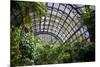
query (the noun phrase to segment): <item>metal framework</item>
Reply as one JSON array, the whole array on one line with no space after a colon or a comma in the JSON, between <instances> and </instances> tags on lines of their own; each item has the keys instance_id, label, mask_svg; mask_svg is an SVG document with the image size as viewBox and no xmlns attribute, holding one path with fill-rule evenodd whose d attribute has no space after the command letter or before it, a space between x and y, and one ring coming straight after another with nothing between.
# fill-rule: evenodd
<instances>
[{"instance_id":1,"label":"metal framework","mask_svg":"<svg viewBox=\"0 0 100 67\"><path fill-rule=\"evenodd\" d=\"M55 37L55 43L59 41L60 43L71 42L71 43L73 42L87 40L87 41L91 40L89 38L89 34L87 30L87 27L82 24L83 21L82 20L80 17L81 17L81 10L84 9L85 5L68 4L67 4L57 3L44 3L44 6L45 4L48 8L48 10L44 12L48 15L47 16L39 17L41 18L36 18L36 15L35 14L31 16L33 25L32 28L32 32L36 35L38 36L44 34L42 35L47 34L49 34L45 36L51 35L48 37L52 36L50 37L54 37L53 40ZM17 13L16 11L15 18L18 17L18 13L17 15L18 11ZM15 19L19 22L20 20L18 21L18 19ZM41 11L38 13L41 14ZM14 18L13 16L12 18Z\"/></svg>"},{"instance_id":2,"label":"metal framework","mask_svg":"<svg viewBox=\"0 0 100 67\"><path fill-rule=\"evenodd\" d=\"M81 13L81 9L84 8L84 5L73 5L69 4L55 3L44 3L48 8L48 10L44 12L47 13L47 16L37 19L36 20L35 15L33 19L32 17L33 21L33 25L32 29L35 34L38 35L44 34L48 34L55 37L56 41L60 40L58 41L62 42L63 42L63 43L68 41L69 42L77 41L88 40L89 42L89 34L86 27L82 24L82 21L80 17ZM79 6L81 7L78 7ZM40 13L41 15L41 12Z\"/></svg>"}]
</instances>

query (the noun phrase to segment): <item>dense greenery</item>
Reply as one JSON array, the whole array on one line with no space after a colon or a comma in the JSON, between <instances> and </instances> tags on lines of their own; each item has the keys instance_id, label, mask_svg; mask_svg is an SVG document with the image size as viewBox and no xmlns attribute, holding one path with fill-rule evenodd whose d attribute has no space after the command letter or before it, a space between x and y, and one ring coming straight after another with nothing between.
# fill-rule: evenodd
<instances>
[{"instance_id":1,"label":"dense greenery","mask_svg":"<svg viewBox=\"0 0 100 67\"><path fill-rule=\"evenodd\" d=\"M21 59L21 53L19 49L20 45L19 47L20 43L20 30L18 28L14 28L13 32L11 34L11 64L14 65L18 65L20 63L19 59Z\"/></svg>"},{"instance_id":2,"label":"dense greenery","mask_svg":"<svg viewBox=\"0 0 100 67\"><path fill-rule=\"evenodd\" d=\"M69 62L70 58L70 53L65 51L64 47L66 46L59 44L49 44L41 46L43 45L39 44L37 44L39 45L36 45L34 52L35 53L34 56L34 64L49 64L60 63Z\"/></svg>"},{"instance_id":3,"label":"dense greenery","mask_svg":"<svg viewBox=\"0 0 100 67\"><path fill-rule=\"evenodd\" d=\"M39 42L38 41L35 37L34 39L34 37L33 33L30 33L30 29L32 25L32 22L30 14L32 15L36 15L36 18L39 18L43 16L47 16L46 15L44 12L45 9L46 11L47 7L42 4L44 3L36 2L29 2L15 1L11 1L11 13L12 11L11 16L11 30L10 28L11 32L11 64L12 66L19 65L32 65L34 61L33 60L33 56L32 51L33 53L33 47L34 43L35 45ZM39 13L40 11L41 13L41 14ZM35 38L35 41L34 40Z\"/></svg>"},{"instance_id":4,"label":"dense greenery","mask_svg":"<svg viewBox=\"0 0 100 67\"><path fill-rule=\"evenodd\" d=\"M85 7L82 11L82 13L81 17L83 21L83 25L85 25L86 26L89 33L89 37L91 42L95 42L95 10L88 5L86 6Z\"/></svg>"},{"instance_id":5,"label":"dense greenery","mask_svg":"<svg viewBox=\"0 0 100 67\"><path fill-rule=\"evenodd\" d=\"M35 55L33 56L35 56L34 60L34 64L49 64L58 63L62 63L77 62L81 62L90 61L94 61L95 59L95 47L94 43L86 42L78 42L73 44L71 45L72 44L67 44L66 42L66 45L58 44L51 44L43 45L43 46L40 44L38 44L35 48Z\"/></svg>"},{"instance_id":6,"label":"dense greenery","mask_svg":"<svg viewBox=\"0 0 100 67\"><path fill-rule=\"evenodd\" d=\"M11 64L14 65L28 65L37 64L35 65L40 64L47 64L62 63L76 62L87 61L94 61L95 59L95 47L94 43L86 42L78 42L71 44L65 43L65 45L61 44L53 44L49 43L46 45L39 44L42 42L37 38L37 37L33 35L34 34L30 32L28 33L24 33L26 32L19 34L20 30L18 28L14 28L17 30L13 31L12 35L11 48L12 46L11 50L12 48L11 57L12 55ZM13 37L14 36L16 37Z\"/></svg>"},{"instance_id":7,"label":"dense greenery","mask_svg":"<svg viewBox=\"0 0 100 67\"><path fill-rule=\"evenodd\" d=\"M32 24L31 20L31 16L30 18L29 13L32 13L37 15L37 18L45 15L44 12L44 10L48 9L41 3L34 3L36 2L29 4L31 3L21 2L13 2L12 4L13 6L11 10L12 10L11 25L11 30L10 28L11 32L11 66L15 66L30 65L37 64L35 65L44 64L49 64L62 63L77 62L90 61L94 61L95 59L95 44L90 42L85 41L81 42L76 42L72 44L66 42L65 44L55 44L51 42L45 45L43 45L41 44L41 40L35 36L31 31L30 33L30 28ZM16 15L12 12L14 12L14 10L16 14L17 12L21 13L16 16L18 17L12 17ZM40 11L42 12L40 13L44 15L41 15L37 12ZM26 33L26 29L28 30ZM21 20L21 21L18 20L22 19Z\"/></svg>"},{"instance_id":8,"label":"dense greenery","mask_svg":"<svg viewBox=\"0 0 100 67\"><path fill-rule=\"evenodd\" d=\"M94 19L93 16L94 16L93 13L94 10L92 9L88 6L86 6L82 11L82 16L81 16L83 20L83 23L86 25L91 25L92 24Z\"/></svg>"},{"instance_id":9,"label":"dense greenery","mask_svg":"<svg viewBox=\"0 0 100 67\"><path fill-rule=\"evenodd\" d=\"M35 18L39 18L43 16L45 16L47 15L43 12L48 9L47 8L46 5L45 7L43 3L39 2L30 2L16 1L11 1L11 10L12 14L11 12L12 17L11 21L12 27L13 25L19 27L20 27L20 26L24 28L29 30L31 28L32 24L31 16L29 15L33 15L34 16L35 14ZM40 13L41 11L41 15Z\"/></svg>"},{"instance_id":10,"label":"dense greenery","mask_svg":"<svg viewBox=\"0 0 100 67\"><path fill-rule=\"evenodd\" d=\"M95 43L87 42L75 42L77 43L73 43L70 49L71 49L72 58L72 62L79 62L90 61L94 61L95 59Z\"/></svg>"}]
</instances>

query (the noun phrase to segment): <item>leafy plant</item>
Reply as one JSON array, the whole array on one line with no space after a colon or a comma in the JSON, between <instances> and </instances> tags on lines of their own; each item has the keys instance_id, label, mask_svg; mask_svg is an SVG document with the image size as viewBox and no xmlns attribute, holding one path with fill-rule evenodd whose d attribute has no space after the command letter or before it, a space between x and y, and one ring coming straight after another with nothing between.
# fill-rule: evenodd
<instances>
[{"instance_id":1,"label":"leafy plant","mask_svg":"<svg viewBox=\"0 0 100 67\"><path fill-rule=\"evenodd\" d=\"M29 2L15 1L11 1L11 13L12 11L11 16L11 64L12 66L16 66L17 64L17 66L22 65L32 65L34 61L33 59L33 55L32 53L34 48L34 44L35 45L39 42L37 38L33 36L35 35L34 34L28 31L26 34L26 30L29 30L32 25L31 17L30 14L35 15L36 15L36 18L39 18L43 16L47 16L46 15L44 12L45 9L46 11L47 7L42 4L44 3L33 2ZM41 14L38 13L41 12Z\"/></svg>"},{"instance_id":2,"label":"leafy plant","mask_svg":"<svg viewBox=\"0 0 100 67\"><path fill-rule=\"evenodd\" d=\"M64 46L60 44L51 44L43 45L39 44L35 46L34 49L35 49L33 53L34 53L34 64L37 64L35 65L40 64L48 64L61 63L68 62L69 58L70 60L70 56L69 52L65 52Z\"/></svg>"},{"instance_id":3,"label":"leafy plant","mask_svg":"<svg viewBox=\"0 0 100 67\"><path fill-rule=\"evenodd\" d=\"M74 62L80 62L91 61L95 61L95 44L90 42L76 42L76 44L75 42L71 48L72 58L73 63Z\"/></svg>"},{"instance_id":4,"label":"leafy plant","mask_svg":"<svg viewBox=\"0 0 100 67\"><path fill-rule=\"evenodd\" d=\"M32 21L31 21L31 17L30 14L34 16L35 15L35 18L39 18L43 16L46 16L46 14L44 13L45 10L47 10L47 7L45 5L43 5L43 3L40 2L23 2L23 1L12 1L11 4L12 5L11 11L12 11L12 17L13 19L12 19L12 23L14 26L17 26L19 27L22 26L25 27L26 29L30 29L30 27L32 26ZM17 18L19 18L18 20L16 20ZM15 18L13 18L14 16ZM16 21L14 21L15 19ZM40 12L41 12L41 15ZM20 19L20 21L19 20ZM19 17L20 17L20 18Z\"/></svg>"},{"instance_id":5,"label":"leafy plant","mask_svg":"<svg viewBox=\"0 0 100 67\"><path fill-rule=\"evenodd\" d=\"M38 18L42 16L42 13L44 17L45 16L44 11L45 10L48 8L46 7L41 3L40 3L32 2L34 3L24 2L13 2L12 5L13 5L12 9L11 9L13 13L12 14L11 23L12 21L11 28L11 66L17 66L30 65L34 64L38 65L43 64L47 64L64 63L74 62L87 61L94 61L95 59L95 44L90 42L76 42L72 44L66 42L65 44L61 44L59 43L60 44L56 43L58 44L52 43L52 42L45 45L42 45L40 40L31 32L30 31L26 32L25 30L30 28L32 24L30 15L28 14L32 13L37 15L36 18ZM83 14L83 16L84 22L90 22L87 24L87 23L83 23L87 25L89 24L90 24L91 12L91 10L87 8L86 9L86 13ZM40 11L42 12L40 16L39 14L39 10Z\"/></svg>"},{"instance_id":6,"label":"leafy plant","mask_svg":"<svg viewBox=\"0 0 100 67\"><path fill-rule=\"evenodd\" d=\"M21 41L19 40L21 39L20 36L20 32L21 30L15 27L15 28L12 29L11 32L12 30L11 37L11 65L18 65L20 62L19 58L20 60L22 56L20 50L19 51Z\"/></svg>"},{"instance_id":7,"label":"leafy plant","mask_svg":"<svg viewBox=\"0 0 100 67\"><path fill-rule=\"evenodd\" d=\"M17 64L17 66L22 65L32 65L34 62L33 56L34 46L39 43L39 39L38 41L36 37L34 37L34 34L30 32L26 33L25 32L21 32L21 30L17 28L14 28L14 31L12 31L11 36L11 64L12 66L16 66Z\"/></svg>"},{"instance_id":8,"label":"leafy plant","mask_svg":"<svg viewBox=\"0 0 100 67\"><path fill-rule=\"evenodd\" d=\"M84 24L87 25L91 25L93 22L93 18L94 20L93 15L94 17L93 12L95 10L92 9L88 6L86 6L82 11L82 16L81 17L83 21Z\"/></svg>"},{"instance_id":9,"label":"leafy plant","mask_svg":"<svg viewBox=\"0 0 100 67\"><path fill-rule=\"evenodd\" d=\"M82 9L82 13L81 17L83 21L83 24L86 26L89 33L89 37L91 42L95 42L95 11L92 7L91 9L90 6L86 6L84 9L83 11Z\"/></svg>"},{"instance_id":10,"label":"leafy plant","mask_svg":"<svg viewBox=\"0 0 100 67\"><path fill-rule=\"evenodd\" d=\"M57 44L49 43L45 45L40 44L41 41L32 33L31 32L27 33L23 32L25 33L21 33L20 35L21 39L20 37L18 41L17 38L15 42L14 40L14 44L16 41L16 45L20 45L19 46L18 48L17 46L15 50L17 49L19 52L19 53L15 51L14 51L14 49L11 51L15 53L14 56L13 55L13 54L10 55L14 57L12 57L11 62L12 60L12 65L30 65L34 64L38 65L43 64L53 64L62 63L77 62L90 61L94 61L95 59L95 45L94 43L86 42L76 42L72 44L68 43L62 44ZM16 28L17 33L18 32L18 28ZM13 44L12 48L15 47ZM18 34L14 33L18 36L19 32ZM19 42L20 40L20 44Z\"/></svg>"},{"instance_id":11,"label":"leafy plant","mask_svg":"<svg viewBox=\"0 0 100 67\"><path fill-rule=\"evenodd\" d=\"M20 51L22 56L20 60L22 60L23 65L31 65L34 61L32 59L32 55L34 44L34 35L33 34L29 32L30 33L24 33L26 32L22 33L20 37L21 37ZM28 62L27 63L27 61L28 61Z\"/></svg>"}]
</instances>

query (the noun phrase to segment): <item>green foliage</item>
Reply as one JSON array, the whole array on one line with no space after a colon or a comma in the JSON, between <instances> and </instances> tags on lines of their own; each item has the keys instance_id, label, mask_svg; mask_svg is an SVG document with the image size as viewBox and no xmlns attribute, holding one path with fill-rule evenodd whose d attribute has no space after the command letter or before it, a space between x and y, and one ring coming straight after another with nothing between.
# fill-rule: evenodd
<instances>
[{"instance_id":1,"label":"green foliage","mask_svg":"<svg viewBox=\"0 0 100 67\"><path fill-rule=\"evenodd\" d=\"M89 32L89 37L91 42L95 42L95 11L92 7L91 9L90 6L86 6L82 11L81 19L83 20L83 25L87 27L87 31Z\"/></svg>"},{"instance_id":2,"label":"green foliage","mask_svg":"<svg viewBox=\"0 0 100 67\"><path fill-rule=\"evenodd\" d=\"M32 65L34 61L33 60L33 54L32 53L34 49L34 45L38 43L39 42L35 36L34 38L34 34L30 32L27 33L23 32L19 29L15 27L10 31L12 31L11 36L11 65L14 66L27 65Z\"/></svg>"},{"instance_id":3,"label":"green foliage","mask_svg":"<svg viewBox=\"0 0 100 67\"><path fill-rule=\"evenodd\" d=\"M24 16L23 23L24 21L24 26L29 29L30 29L31 25L32 27L32 22L30 16L26 16L25 18Z\"/></svg>"},{"instance_id":4,"label":"green foliage","mask_svg":"<svg viewBox=\"0 0 100 67\"><path fill-rule=\"evenodd\" d=\"M11 65L14 66L32 65L34 64L38 65L43 64L48 64L65 63L73 62L90 61L94 61L95 59L95 45L94 43L86 42L76 42L72 44L68 43L62 44L56 44L52 43L52 42L45 45L41 44L41 42L33 33L28 31L27 34L23 28L24 26L26 30L27 29L31 29L30 28L32 25L31 16L30 18L29 14L32 13L36 15L36 18L41 18L39 17L45 16L44 11L45 10L48 8L41 3L33 2L28 3L30 2L13 2L12 4L13 8L11 9L14 9L17 14L16 10L17 11L21 13L16 17L14 18L16 19L10 18L13 19L12 23L16 23L11 25ZM84 22L85 25L91 24L92 20L91 22L91 14L92 10L91 9L87 7L83 13L82 18ZM39 11L41 11L41 15L40 16ZM20 20L20 23L18 22L21 18L22 22Z\"/></svg>"},{"instance_id":5,"label":"green foliage","mask_svg":"<svg viewBox=\"0 0 100 67\"><path fill-rule=\"evenodd\" d=\"M11 64L14 65L18 65L20 62L19 58L20 60L22 56L20 50L19 51L21 41L20 43L20 34L21 30L19 30L19 29L15 27L16 28L11 29L12 33L11 34Z\"/></svg>"},{"instance_id":6,"label":"green foliage","mask_svg":"<svg viewBox=\"0 0 100 67\"><path fill-rule=\"evenodd\" d=\"M82 16L81 17L83 21L84 24L89 26L90 25L93 23L93 18L94 20L93 15L94 17L93 12L95 10L92 9L88 6L86 6L82 11Z\"/></svg>"},{"instance_id":7,"label":"green foliage","mask_svg":"<svg viewBox=\"0 0 100 67\"><path fill-rule=\"evenodd\" d=\"M58 44L48 43L47 45L43 45L39 43L41 42L36 36L35 37L33 33L29 32L27 33L23 32L19 29L15 27L13 30L10 31L12 31L11 36L11 65L13 66L28 65L37 64L35 65L46 64L53 64L62 63L77 62L92 61L96 60L95 59L95 45L94 43L86 42L76 42L72 44L64 43L66 44Z\"/></svg>"},{"instance_id":8,"label":"green foliage","mask_svg":"<svg viewBox=\"0 0 100 67\"><path fill-rule=\"evenodd\" d=\"M34 64L37 64L35 65L40 64L48 64L61 63L67 62L70 58L70 56L69 52L65 52L64 46L60 44L53 44L43 45L43 46L40 44L39 44L35 46L34 49Z\"/></svg>"},{"instance_id":9,"label":"green foliage","mask_svg":"<svg viewBox=\"0 0 100 67\"><path fill-rule=\"evenodd\" d=\"M46 45L37 44L34 48L33 57L34 55L34 64L38 65L41 64L53 64L62 63L77 62L93 61L95 60L95 44L94 43L86 42L76 42L72 44L65 43L65 45L59 44L49 44L49 43Z\"/></svg>"},{"instance_id":10,"label":"green foliage","mask_svg":"<svg viewBox=\"0 0 100 67\"><path fill-rule=\"evenodd\" d=\"M47 7L43 3L40 3L40 2L23 2L23 1L12 1L11 5L12 4L12 9L11 10L12 10L12 15L15 16L15 14L18 14L17 17L15 18L16 21L14 21L12 22L13 25L15 23L15 25L14 26L17 26L20 27L20 26L24 26L25 28L30 29L30 27L32 26L32 21L31 20L30 14L35 15L35 18L39 18L43 16L46 16L46 15L44 11L47 10ZM16 23L18 23L19 19L21 19L22 21L20 21L19 25L16 25ZM16 20L17 18L19 18L18 20ZM41 14L39 13L41 11ZM20 18L19 18L20 15ZM18 13L19 13L19 14Z\"/></svg>"},{"instance_id":11,"label":"green foliage","mask_svg":"<svg viewBox=\"0 0 100 67\"><path fill-rule=\"evenodd\" d=\"M30 13L37 16L35 17L38 18L39 18L43 16L45 16L47 15L43 12L48 8L42 4L44 3L33 2L29 2L15 1L11 1L12 8L11 9L12 13L11 14L11 64L12 66L16 66L17 64L17 66L22 65L32 65L34 61L33 58L34 58L33 56L34 46L39 43L39 39L38 39L35 37L34 37L33 33L29 32L29 31L26 33L25 34L26 30L29 30L32 25L32 23ZM39 14L39 11L41 11L41 14Z\"/></svg>"},{"instance_id":12,"label":"green foliage","mask_svg":"<svg viewBox=\"0 0 100 67\"><path fill-rule=\"evenodd\" d=\"M49 43L45 45L39 44L42 42L35 36L34 35L34 34L30 32L26 33L22 31L16 27L15 27L10 31L12 31L11 36L11 65L13 66L28 65L37 64L35 65L46 64L53 64L62 63L77 62L92 61L96 60L95 59L95 44L90 42L76 42L72 44L69 43L61 44L60 43L58 44Z\"/></svg>"},{"instance_id":13,"label":"green foliage","mask_svg":"<svg viewBox=\"0 0 100 67\"><path fill-rule=\"evenodd\" d=\"M43 11L45 10L47 10L47 8L43 3L39 2L16 2L17 5L21 8L22 8L22 13L24 13L24 15L28 15L30 11L31 12L36 13L39 11L41 11L43 12L41 13L45 13Z\"/></svg>"},{"instance_id":14,"label":"green foliage","mask_svg":"<svg viewBox=\"0 0 100 67\"><path fill-rule=\"evenodd\" d=\"M73 62L80 62L91 61L95 61L95 44L90 42L77 42L72 45L71 50L72 58Z\"/></svg>"},{"instance_id":15,"label":"green foliage","mask_svg":"<svg viewBox=\"0 0 100 67\"><path fill-rule=\"evenodd\" d=\"M22 32L20 37L21 37L20 51L22 56L20 60L22 60L22 65L31 65L34 61L32 59L32 55L34 44L34 35L33 34L29 32L30 33L24 33Z\"/></svg>"}]
</instances>

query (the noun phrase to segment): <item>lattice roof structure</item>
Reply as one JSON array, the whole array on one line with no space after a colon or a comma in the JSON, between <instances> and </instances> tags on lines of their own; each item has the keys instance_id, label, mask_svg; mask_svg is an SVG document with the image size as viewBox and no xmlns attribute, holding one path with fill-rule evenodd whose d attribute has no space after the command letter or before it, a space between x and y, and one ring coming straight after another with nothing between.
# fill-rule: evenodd
<instances>
[{"instance_id":1,"label":"lattice roof structure","mask_svg":"<svg viewBox=\"0 0 100 67\"><path fill-rule=\"evenodd\" d=\"M81 18L82 10L84 10L85 5L76 4L72 4L58 3L44 3L44 6L45 4L48 8L49 9L44 12L48 15L47 16L39 17L41 18L36 18L36 15L30 14L30 15L32 19L32 24L33 22L32 28L31 28L33 33L39 37L39 38L45 42L45 41L49 42L50 41L54 41L54 43L58 42L62 43L67 42L72 42L85 40L90 41L89 36L89 32L88 34L87 28L84 24L83 26L83 22ZM94 6L91 6L92 9L94 9ZM41 10L39 13L41 14Z\"/></svg>"},{"instance_id":2,"label":"lattice roof structure","mask_svg":"<svg viewBox=\"0 0 100 67\"><path fill-rule=\"evenodd\" d=\"M33 32L37 35L43 34L49 34L45 36L44 37L44 38L49 35L51 35L52 38L52 36L55 37L55 39L61 41L59 42L64 42L71 41L71 42L79 40L81 41L85 39L89 40L88 37L89 39L89 34L86 27L82 24L81 14L81 10L84 9L85 6L83 5L73 5L69 4L55 3L44 3L48 8L48 10L44 12L48 13L47 14L47 15L48 16L37 19L36 20L34 15L33 22L33 29L32 27ZM92 8L94 8L93 6ZM42 36L44 35L40 35Z\"/></svg>"}]
</instances>

